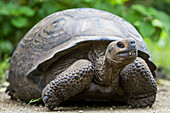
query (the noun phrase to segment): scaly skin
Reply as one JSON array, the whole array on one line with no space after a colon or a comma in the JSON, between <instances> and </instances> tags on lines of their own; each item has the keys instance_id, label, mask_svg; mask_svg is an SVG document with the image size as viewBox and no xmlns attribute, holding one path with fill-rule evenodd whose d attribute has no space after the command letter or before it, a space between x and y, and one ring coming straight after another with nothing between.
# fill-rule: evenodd
<instances>
[{"instance_id":1,"label":"scaly skin","mask_svg":"<svg viewBox=\"0 0 170 113\"><path fill-rule=\"evenodd\" d=\"M155 80L151 73L149 68L144 60L138 57L137 57L134 63L132 63L124 67L120 74L120 80L124 90L126 94L127 100L127 104L131 106L133 108L144 108L148 106L151 107L155 100L157 91L157 85Z\"/></svg>"},{"instance_id":2,"label":"scaly skin","mask_svg":"<svg viewBox=\"0 0 170 113\"><path fill-rule=\"evenodd\" d=\"M42 93L42 97L45 104L50 110L52 110L63 101L68 99L68 98L73 96L83 91L83 89L85 89L92 80L94 75L94 70L92 64L87 60L80 60L78 61L77 61L63 73L59 75L56 75L56 78L47 85L44 89Z\"/></svg>"}]
</instances>

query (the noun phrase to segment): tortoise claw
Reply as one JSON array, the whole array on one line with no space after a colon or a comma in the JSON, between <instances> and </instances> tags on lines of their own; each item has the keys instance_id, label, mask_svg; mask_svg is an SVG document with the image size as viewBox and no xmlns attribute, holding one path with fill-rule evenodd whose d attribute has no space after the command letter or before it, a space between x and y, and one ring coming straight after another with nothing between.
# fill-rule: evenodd
<instances>
[{"instance_id":1,"label":"tortoise claw","mask_svg":"<svg viewBox=\"0 0 170 113\"><path fill-rule=\"evenodd\" d=\"M16 100L17 98L16 93L15 95L15 90L10 86L8 86L5 92L5 93L9 93L8 94L11 98L12 100Z\"/></svg>"}]
</instances>

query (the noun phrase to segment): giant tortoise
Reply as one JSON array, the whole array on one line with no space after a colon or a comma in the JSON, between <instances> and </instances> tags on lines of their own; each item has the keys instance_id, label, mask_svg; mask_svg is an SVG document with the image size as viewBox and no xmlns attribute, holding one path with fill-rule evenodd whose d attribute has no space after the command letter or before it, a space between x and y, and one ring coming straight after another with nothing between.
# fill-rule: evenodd
<instances>
[{"instance_id":1,"label":"giant tortoise","mask_svg":"<svg viewBox=\"0 0 170 113\"><path fill-rule=\"evenodd\" d=\"M137 31L132 25L123 19L115 15L108 12L90 8L80 8L76 9L71 9L58 12L51 15L43 19L30 30L19 43L11 58L9 74L7 78L10 84L7 90L12 99L19 99L28 102L29 100L42 97L42 100L47 107L52 110L61 103L68 100L103 101L123 101L133 108L140 108L151 107L155 101L157 90L157 85L155 79L155 72L156 68L151 57L149 50L140 34Z\"/></svg>"}]
</instances>

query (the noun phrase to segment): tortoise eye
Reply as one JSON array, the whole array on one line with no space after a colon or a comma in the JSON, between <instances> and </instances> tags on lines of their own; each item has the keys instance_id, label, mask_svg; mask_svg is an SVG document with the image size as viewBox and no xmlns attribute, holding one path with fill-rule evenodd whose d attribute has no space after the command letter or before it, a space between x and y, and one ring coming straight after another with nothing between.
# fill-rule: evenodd
<instances>
[{"instance_id":1,"label":"tortoise eye","mask_svg":"<svg viewBox=\"0 0 170 113\"><path fill-rule=\"evenodd\" d=\"M123 43L122 42L118 42L117 45L117 47L122 48L124 48L125 47Z\"/></svg>"}]
</instances>

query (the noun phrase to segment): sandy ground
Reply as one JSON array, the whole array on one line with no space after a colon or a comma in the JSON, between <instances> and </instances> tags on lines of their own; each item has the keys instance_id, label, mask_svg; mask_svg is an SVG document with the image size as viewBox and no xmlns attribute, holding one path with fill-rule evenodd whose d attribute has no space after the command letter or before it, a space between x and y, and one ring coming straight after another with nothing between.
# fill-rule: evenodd
<instances>
[{"instance_id":1,"label":"sandy ground","mask_svg":"<svg viewBox=\"0 0 170 113\"><path fill-rule=\"evenodd\" d=\"M55 108L54 111L50 111L45 107L41 105L37 106L33 105L25 106L26 104L22 102L18 101L10 100L10 97L6 94L4 92L5 88L0 88L0 113L16 113L14 112L21 113L28 113L33 112L31 113L44 112L58 112L77 113L170 113L170 86L166 85L160 86L159 84L158 88L158 92L156 101L153 106L152 108L138 109L132 109L127 107L129 106L123 105L117 106L108 104L106 103L100 103L99 105L93 104L87 104L87 103L83 105L84 104L78 105L80 104L76 104L69 106L64 106Z\"/></svg>"}]
</instances>

